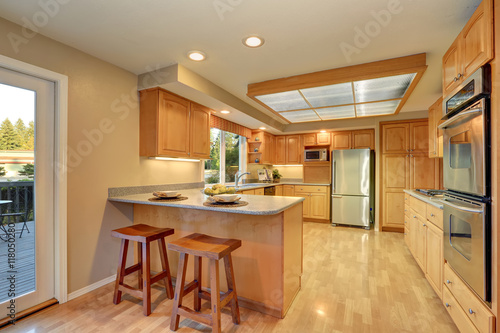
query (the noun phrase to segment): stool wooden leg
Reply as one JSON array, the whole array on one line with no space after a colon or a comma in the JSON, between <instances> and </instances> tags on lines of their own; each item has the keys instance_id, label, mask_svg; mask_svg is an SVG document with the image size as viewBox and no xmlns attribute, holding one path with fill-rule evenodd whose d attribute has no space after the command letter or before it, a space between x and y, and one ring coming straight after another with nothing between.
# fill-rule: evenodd
<instances>
[{"instance_id":1,"label":"stool wooden leg","mask_svg":"<svg viewBox=\"0 0 500 333\"><path fill-rule=\"evenodd\" d=\"M150 243L146 242L142 244L142 260L143 282L142 294L143 302L143 314L148 317L151 313L151 283L150 260Z\"/></svg>"},{"instance_id":2,"label":"stool wooden leg","mask_svg":"<svg viewBox=\"0 0 500 333\"><path fill-rule=\"evenodd\" d=\"M163 271L166 271L167 275L164 279L164 280L167 296L169 299L173 299L173 290L171 276L166 248L166 246L164 238L162 238L158 240L159 244L159 248L161 260L162 267Z\"/></svg>"},{"instance_id":3,"label":"stool wooden leg","mask_svg":"<svg viewBox=\"0 0 500 333\"><path fill-rule=\"evenodd\" d=\"M202 258L198 256L194 256L194 278L197 282L197 286L194 290L194 310L198 312L201 310L201 299L199 295L201 291L202 275Z\"/></svg>"},{"instance_id":4,"label":"stool wooden leg","mask_svg":"<svg viewBox=\"0 0 500 333\"><path fill-rule=\"evenodd\" d=\"M224 263L228 289L233 292L233 298L231 301L231 311L233 323L238 324L240 323L240 315L238 302L237 297L236 287L234 279L234 273L231 254L228 254L224 259Z\"/></svg>"},{"instance_id":5,"label":"stool wooden leg","mask_svg":"<svg viewBox=\"0 0 500 333\"><path fill-rule=\"evenodd\" d=\"M209 262L210 270L210 277L211 299L212 326L212 331L219 333L221 332L221 320L220 297L219 274L219 270L218 261L214 259L210 259L210 264Z\"/></svg>"},{"instance_id":6,"label":"stool wooden leg","mask_svg":"<svg viewBox=\"0 0 500 333\"><path fill-rule=\"evenodd\" d=\"M142 289L143 287L143 278L142 259L142 244L140 243L136 243L137 247L137 255L139 267L140 267L138 271L138 289Z\"/></svg>"},{"instance_id":7,"label":"stool wooden leg","mask_svg":"<svg viewBox=\"0 0 500 333\"><path fill-rule=\"evenodd\" d=\"M119 264L117 270L117 275L115 285L113 303L118 305L121 301L122 291L119 290L119 286L123 284L123 282L125 274L126 264L126 260L128 249L128 245L129 241L125 239L122 239L119 258Z\"/></svg>"},{"instance_id":8,"label":"stool wooden leg","mask_svg":"<svg viewBox=\"0 0 500 333\"><path fill-rule=\"evenodd\" d=\"M184 294L184 289L188 258L188 254L184 253L180 253L176 283L174 295L174 301L171 318L170 329L175 332L178 329L180 316L178 314L178 309L182 306L182 302Z\"/></svg>"}]
</instances>

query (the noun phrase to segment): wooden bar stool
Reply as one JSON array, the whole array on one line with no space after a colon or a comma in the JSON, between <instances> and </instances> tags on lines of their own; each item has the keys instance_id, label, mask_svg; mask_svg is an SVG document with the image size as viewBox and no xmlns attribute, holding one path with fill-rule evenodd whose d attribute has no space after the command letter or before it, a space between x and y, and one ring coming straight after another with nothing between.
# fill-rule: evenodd
<instances>
[{"instance_id":1,"label":"wooden bar stool","mask_svg":"<svg viewBox=\"0 0 500 333\"><path fill-rule=\"evenodd\" d=\"M165 237L174 234L174 229L168 228L158 228L143 224L139 224L111 231L111 235L122 239L114 293L113 303L118 305L121 301L122 292L126 292L136 297L143 299L143 315L148 316L151 312L151 285L162 279L164 280L168 299L173 299L173 291L165 241ZM150 266L150 243L156 240L158 241L162 267L162 271L151 277ZM138 254L139 262L127 268L126 263L129 241L139 242L138 247ZM138 270L138 288L134 288L124 283L124 277Z\"/></svg>"},{"instance_id":2,"label":"wooden bar stool","mask_svg":"<svg viewBox=\"0 0 500 333\"><path fill-rule=\"evenodd\" d=\"M230 303L233 323L240 324L240 316L232 263L231 252L241 246L241 240L217 238L202 234L195 233L186 237L178 239L168 244L168 249L180 252L180 257L178 269L170 329L174 331L178 329L180 315L184 316L212 327L213 332L221 332L221 309ZM202 270L202 258L209 258L210 278L210 293L201 290ZM224 258L225 269L228 288L228 292L222 295L220 294L219 279L219 267L218 263L221 258ZM189 253L194 256L194 280L185 286L185 281L188 258ZM182 305L183 296L194 290L194 310L188 308ZM199 313L201 308L201 298L211 301L211 314L203 314Z\"/></svg>"}]
</instances>

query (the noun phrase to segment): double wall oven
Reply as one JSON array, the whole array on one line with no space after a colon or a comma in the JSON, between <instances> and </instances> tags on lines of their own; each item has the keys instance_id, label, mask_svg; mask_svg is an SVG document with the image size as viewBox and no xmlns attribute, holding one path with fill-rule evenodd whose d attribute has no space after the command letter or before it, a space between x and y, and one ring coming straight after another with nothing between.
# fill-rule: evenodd
<instances>
[{"instance_id":1,"label":"double wall oven","mask_svg":"<svg viewBox=\"0 0 500 333\"><path fill-rule=\"evenodd\" d=\"M491 302L491 226L490 203L491 190L490 169L490 125L489 121L490 75L489 66L480 69L469 78L464 84L457 88L444 105L444 122L439 125L443 132L443 181L446 191L443 199L444 213L444 256L448 263L485 302Z\"/></svg>"}]
</instances>

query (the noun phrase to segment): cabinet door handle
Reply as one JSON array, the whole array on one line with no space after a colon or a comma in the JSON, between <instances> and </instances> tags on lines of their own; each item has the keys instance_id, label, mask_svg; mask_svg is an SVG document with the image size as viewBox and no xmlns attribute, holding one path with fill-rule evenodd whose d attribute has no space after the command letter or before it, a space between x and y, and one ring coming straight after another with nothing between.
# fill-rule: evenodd
<instances>
[{"instance_id":1,"label":"cabinet door handle","mask_svg":"<svg viewBox=\"0 0 500 333\"><path fill-rule=\"evenodd\" d=\"M474 311L473 311L470 307L468 311L470 314L474 314L476 312Z\"/></svg>"},{"instance_id":2,"label":"cabinet door handle","mask_svg":"<svg viewBox=\"0 0 500 333\"><path fill-rule=\"evenodd\" d=\"M457 78L458 81L463 75L464 74L458 73Z\"/></svg>"},{"instance_id":3,"label":"cabinet door handle","mask_svg":"<svg viewBox=\"0 0 500 333\"><path fill-rule=\"evenodd\" d=\"M458 81L458 77L454 77L453 81L456 82Z\"/></svg>"},{"instance_id":4,"label":"cabinet door handle","mask_svg":"<svg viewBox=\"0 0 500 333\"><path fill-rule=\"evenodd\" d=\"M451 284L451 281L450 280L446 280L447 285L448 284Z\"/></svg>"},{"instance_id":5,"label":"cabinet door handle","mask_svg":"<svg viewBox=\"0 0 500 333\"><path fill-rule=\"evenodd\" d=\"M446 308L447 307L450 307L449 303L445 303Z\"/></svg>"},{"instance_id":6,"label":"cabinet door handle","mask_svg":"<svg viewBox=\"0 0 500 333\"><path fill-rule=\"evenodd\" d=\"M426 224L424 222L423 227L426 227Z\"/></svg>"},{"instance_id":7,"label":"cabinet door handle","mask_svg":"<svg viewBox=\"0 0 500 333\"><path fill-rule=\"evenodd\" d=\"M432 217L436 216L432 213L429 215Z\"/></svg>"},{"instance_id":8,"label":"cabinet door handle","mask_svg":"<svg viewBox=\"0 0 500 333\"><path fill-rule=\"evenodd\" d=\"M414 215L413 218L416 218L416 215Z\"/></svg>"}]
</instances>

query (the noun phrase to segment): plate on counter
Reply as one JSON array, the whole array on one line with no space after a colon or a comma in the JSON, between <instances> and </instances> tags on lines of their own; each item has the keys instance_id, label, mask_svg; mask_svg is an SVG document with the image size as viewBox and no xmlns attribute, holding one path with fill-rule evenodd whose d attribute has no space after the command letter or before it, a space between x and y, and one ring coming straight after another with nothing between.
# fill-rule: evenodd
<instances>
[{"instance_id":1,"label":"plate on counter","mask_svg":"<svg viewBox=\"0 0 500 333\"><path fill-rule=\"evenodd\" d=\"M207 198L208 200L209 201L213 203L226 203L224 204L233 203L237 203L241 198L241 197L235 194L222 194L220 195L215 195Z\"/></svg>"},{"instance_id":2,"label":"plate on counter","mask_svg":"<svg viewBox=\"0 0 500 333\"><path fill-rule=\"evenodd\" d=\"M153 192L153 194L155 197L163 199L172 199L177 198L181 196L181 194L176 191L157 191Z\"/></svg>"}]
</instances>

